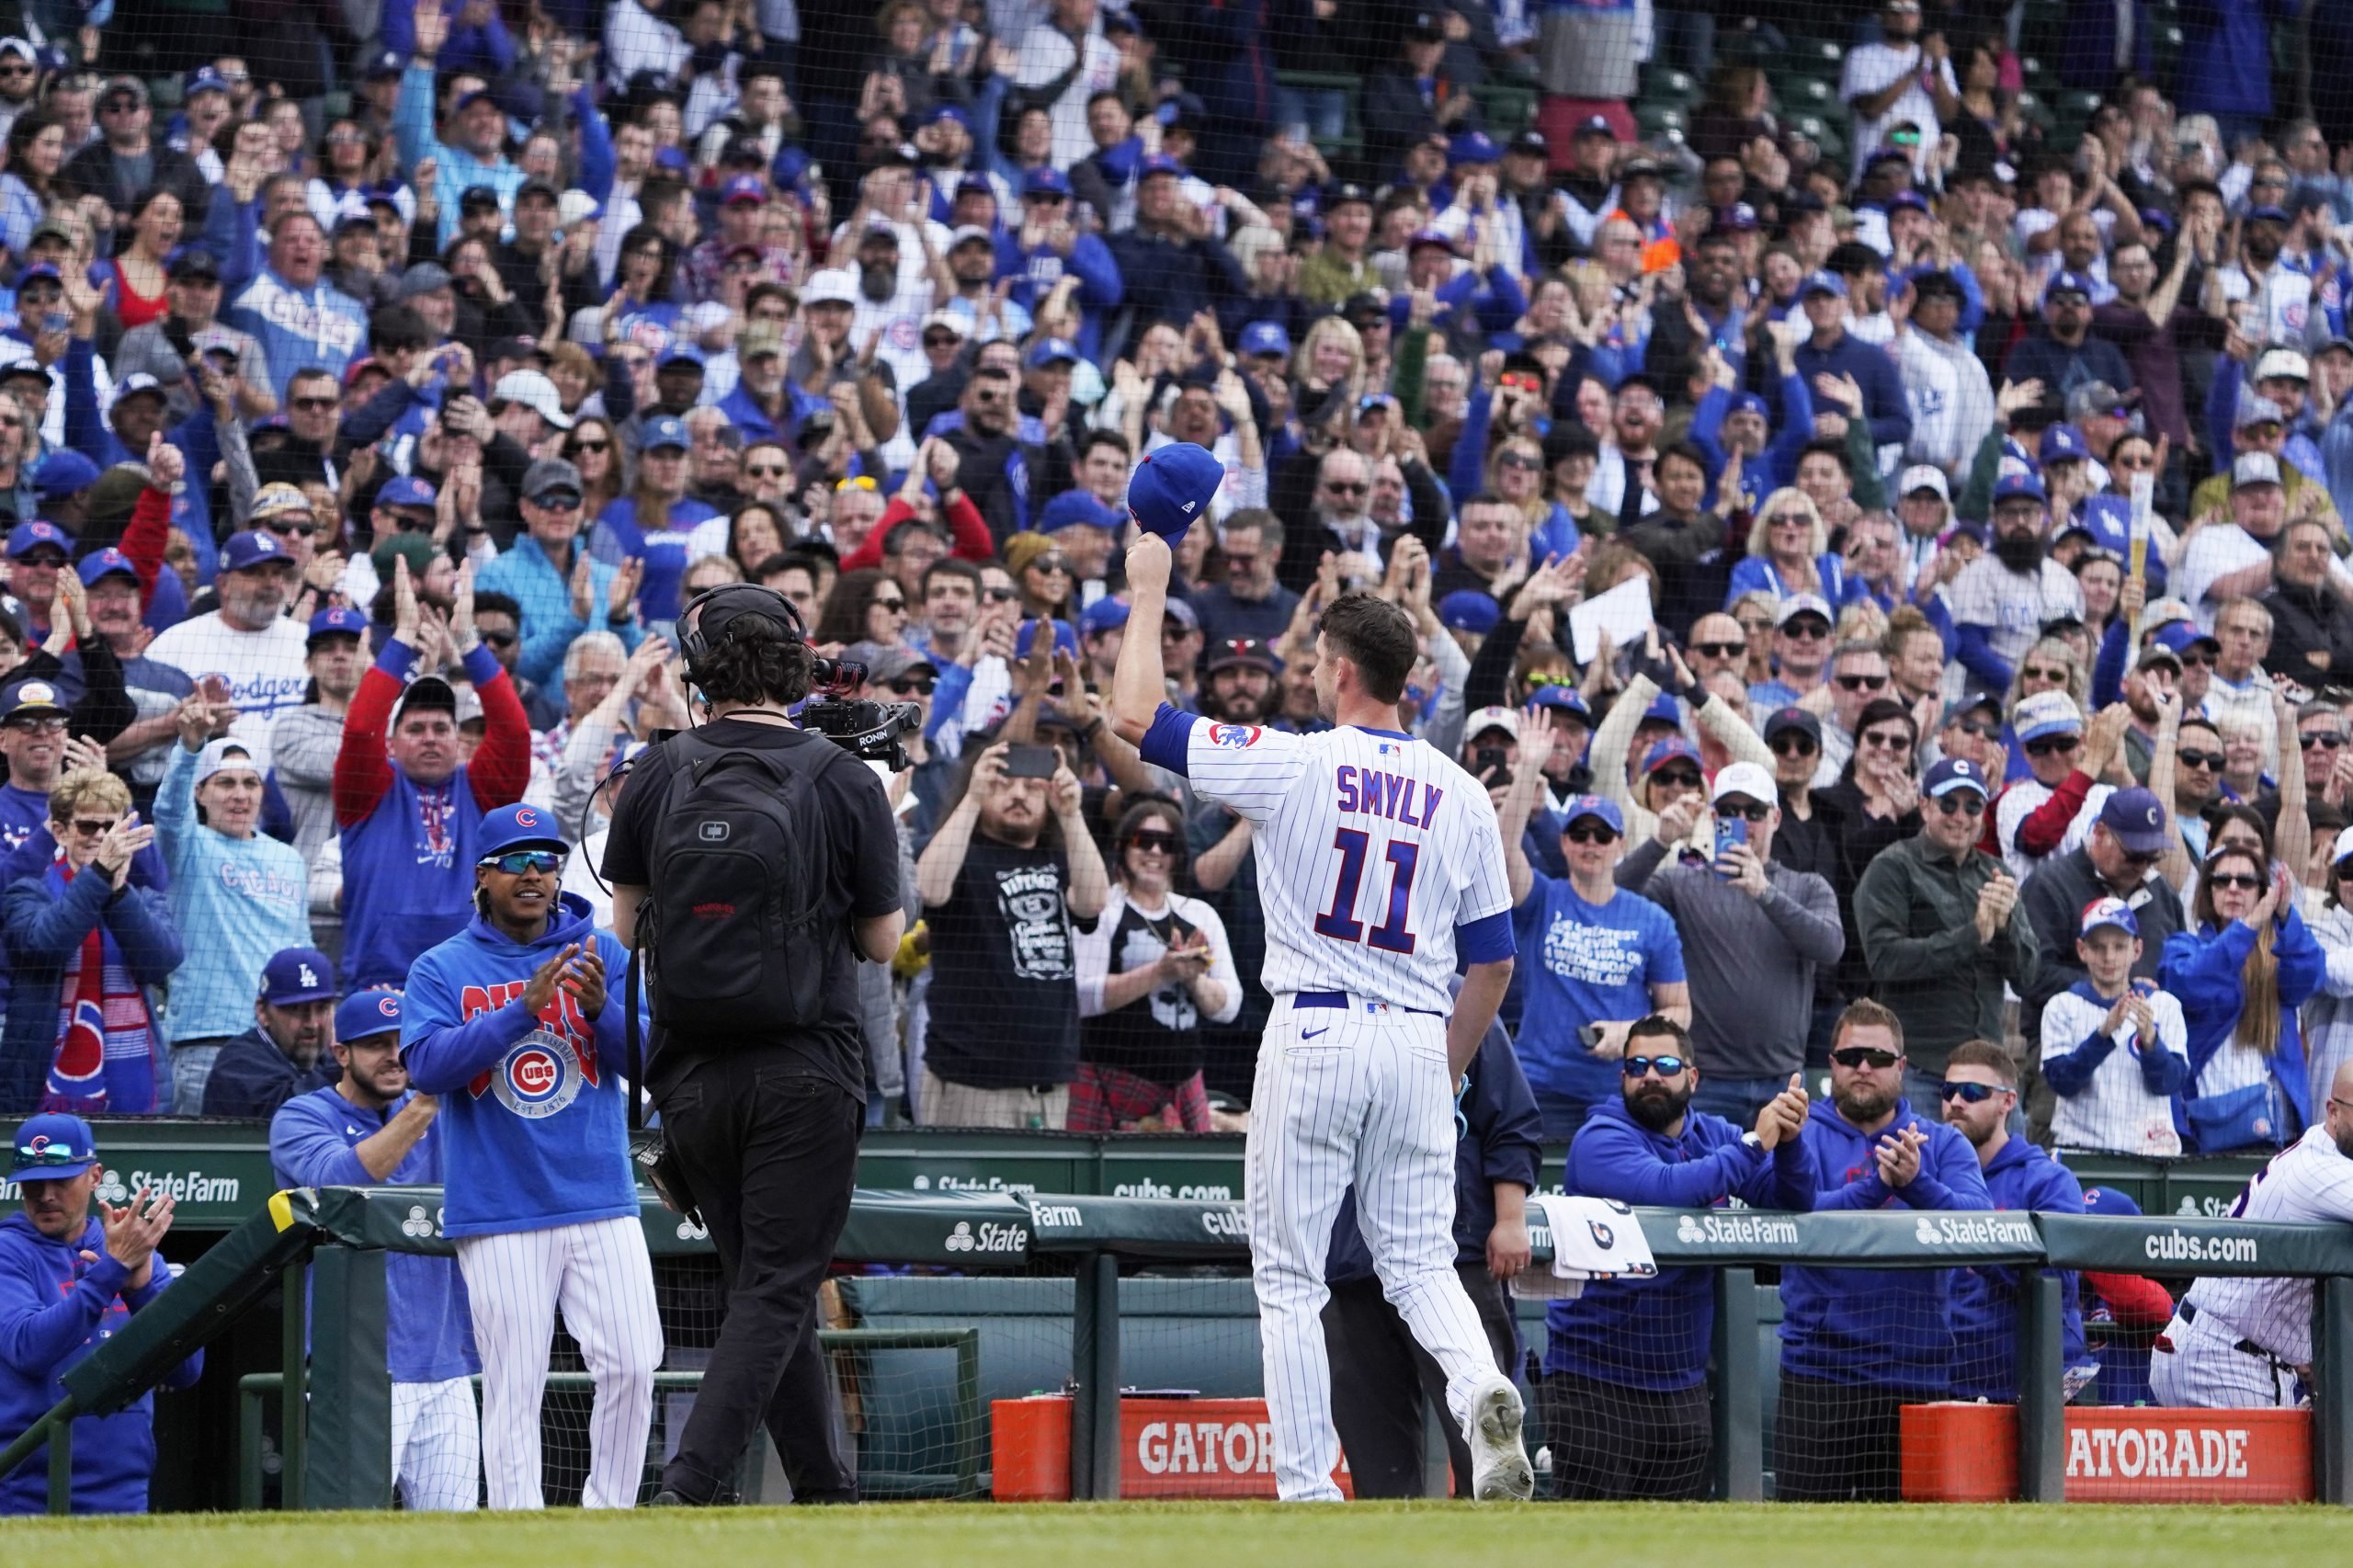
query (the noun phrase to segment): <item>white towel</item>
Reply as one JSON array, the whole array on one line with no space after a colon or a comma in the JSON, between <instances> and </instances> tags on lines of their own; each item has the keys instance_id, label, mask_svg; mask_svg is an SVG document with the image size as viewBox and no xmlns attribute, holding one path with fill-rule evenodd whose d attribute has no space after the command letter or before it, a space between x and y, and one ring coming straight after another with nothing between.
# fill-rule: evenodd
<instances>
[{"instance_id":1,"label":"white towel","mask_svg":"<svg viewBox=\"0 0 2353 1568\"><path fill-rule=\"evenodd\" d=\"M1585 1281L1599 1278L1654 1278L1658 1270L1639 1221L1627 1205L1597 1198L1536 1195L1530 1200L1551 1238L1553 1255L1550 1267L1532 1265L1513 1278L1510 1292L1522 1299L1571 1300L1580 1295Z\"/></svg>"}]
</instances>

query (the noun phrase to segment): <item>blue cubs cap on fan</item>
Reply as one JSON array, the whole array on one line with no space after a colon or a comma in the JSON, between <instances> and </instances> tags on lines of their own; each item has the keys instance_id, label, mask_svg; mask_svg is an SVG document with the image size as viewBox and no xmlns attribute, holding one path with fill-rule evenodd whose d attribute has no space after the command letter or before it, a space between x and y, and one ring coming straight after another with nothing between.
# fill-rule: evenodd
<instances>
[{"instance_id":1,"label":"blue cubs cap on fan","mask_svg":"<svg viewBox=\"0 0 2353 1568\"><path fill-rule=\"evenodd\" d=\"M1984 770L1966 758L1947 756L1929 767L1923 782L1924 792L1931 798L1938 798L1960 790L1972 790L1982 797L1990 797L1990 790Z\"/></svg>"},{"instance_id":2,"label":"blue cubs cap on fan","mask_svg":"<svg viewBox=\"0 0 2353 1568\"><path fill-rule=\"evenodd\" d=\"M2045 291L2045 301L2050 301L2063 294L2072 294L2080 296L2087 301L2094 297L2096 289L2092 279L2083 274L2070 270L2063 270L2052 278Z\"/></svg>"},{"instance_id":3,"label":"blue cubs cap on fan","mask_svg":"<svg viewBox=\"0 0 2353 1568\"><path fill-rule=\"evenodd\" d=\"M279 950L267 963L261 975L260 1000L273 1006L288 1006L333 998L338 988L335 966L322 951L310 948L291 948Z\"/></svg>"},{"instance_id":4,"label":"blue cubs cap on fan","mask_svg":"<svg viewBox=\"0 0 2353 1568\"><path fill-rule=\"evenodd\" d=\"M648 451L665 449L690 449L691 441L683 421L674 416L665 415L645 422L642 432L642 449Z\"/></svg>"},{"instance_id":5,"label":"blue cubs cap on fan","mask_svg":"<svg viewBox=\"0 0 2353 1568\"><path fill-rule=\"evenodd\" d=\"M1461 631L1482 635L1491 631L1500 619L1501 608L1490 595L1476 589L1461 589L1449 594L1440 600L1437 608L1441 624L1449 630Z\"/></svg>"},{"instance_id":6,"label":"blue cubs cap on fan","mask_svg":"<svg viewBox=\"0 0 2353 1568\"><path fill-rule=\"evenodd\" d=\"M1604 797L1589 794L1577 797L1571 801L1562 816L1563 831L1579 820L1589 818L1602 822L1614 832L1622 835L1625 830L1623 814L1616 802Z\"/></svg>"},{"instance_id":7,"label":"blue cubs cap on fan","mask_svg":"<svg viewBox=\"0 0 2353 1568\"><path fill-rule=\"evenodd\" d=\"M1076 654L1078 651L1077 633L1067 621L1056 619L1051 622L1053 646L1056 650ZM1039 620L1031 619L1023 622L1017 639L1017 657L1027 658L1032 646Z\"/></svg>"},{"instance_id":8,"label":"blue cubs cap on fan","mask_svg":"<svg viewBox=\"0 0 2353 1568\"><path fill-rule=\"evenodd\" d=\"M2040 477L2029 471L2003 474L1995 483L1992 500L1996 505L2007 499L2021 498L2042 502L2048 499Z\"/></svg>"},{"instance_id":9,"label":"blue cubs cap on fan","mask_svg":"<svg viewBox=\"0 0 2353 1568\"><path fill-rule=\"evenodd\" d=\"M765 184L755 175L737 175L728 178L722 187L721 206L741 203L758 205L765 201L767 193Z\"/></svg>"},{"instance_id":10,"label":"blue cubs cap on fan","mask_svg":"<svg viewBox=\"0 0 2353 1568\"><path fill-rule=\"evenodd\" d=\"M436 505L437 494L433 486L423 480L410 475L398 475L383 483L377 493L373 505L380 507L412 506L430 507Z\"/></svg>"},{"instance_id":11,"label":"blue cubs cap on fan","mask_svg":"<svg viewBox=\"0 0 2353 1568\"><path fill-rule=\"evenodd\" d=\"M568 853L554 814L547 809L527 803L518 803L496 809L483 816L479 831L477 858L480 861L518 847L542 847Z\"/></svg>"},{"instance_id":12,"label":"blue cubs cap on fan","mask_svg":"<svg viewBox=\"0 0 2353 1568\"><path fill-rule=\"evenodd\" d=\"M403 993L380 990L356 993L338 1005L335 1016L335 1039L347 1045L372 1036L401 1031Z\"/></svg>"},{"instance_id":13,"label":"blue cubs cap on fan","mask_svg":"<svg viewBox=\"0 0 2353 1568\"><path fill-rule=\"evenodd\" d=\"M306 642L313 642L324 636L342 634L366 637L369 623L368 618L358 610L338 606L326 608L314 615L309 622Z\"/></svg>"},{"instance_id":14,"label":"blue cubs cap on fan","mask_svg":"<svg viewBox=\"0 0 2353 1568\"><path fill-rule=\"evenodd\" d=\"M2104 804L2097 820L2127 852L2135 855L2158 855L2167 847L2166 815L2155 793L2144 788L2137 787L2114 791Z\"/></svg>"},{"instance_id":15,"label":"blue cubs cap on fan","mask_svg":"<svg viewBox=\"0 0 2353 1568\"><path fill-rule=\"evenodd\" d=\"M1051 534L1071 526L1090 526L1115 532L1121 521L1119 514L1090 493L1074 489L1056 495L1043 507L1037 523L1039 531Z\"/></svg>"},{"instance_id":16,"label":"blue cubs cap on fan","mask_svg":"<svg viewBox=\"0 0 2353 1568\"><path fill-rule=\"evenodd\" d=\"M1640 772L1644 777L1678 759L1689 759L1696 767L1701 764L1700 753L1688 740L1677 735L1659 741L1649 748L1643 757Z\"/></svg>"},{"instance_id":17,"label":"blue cubs cap on fan","mask_svg":"<svg viewBox=\"0 0 2353 1568\"><path fill-rule=\"evenodd\" d=\"M1835 273L1824 270L1813 273L1804 281L1798 294L1801 301L1816 294L1826 293L1843 299L1847 298L1849 292L1844 280Z\"/></svg>"},{"instance_id":18,"label":"blue cubs cap on fan","mask_svg":"<svg viewBox=\"0 0 2353 1568\"><path fill-rule=\"evenodd\" d=\"M137 567L120 549L109 546L86 557L78 564L77 573L85 587L95 585L102 577L118 574L138 578Z\"/></svg>"},{"instance_id":19,"label":"blue cubs cap on fan","mask_svg":"<svg viewBox=\"0 0 2353 1568\"><path fill-rule=\"evenodd\" d=\"M1652 699L1645 709L1638 724L1662 723L1679 731L1685 716L1679 700L1671 694L1663 693Z\"/></svg>"},{"instance_id":20,"label":"blue cubs cap on fan","mask_svg":"<svg viewBox=\"0 0 2353 1568\"><path fill-rule=\"evenodd\" d=\"M1581 691L1574 686L1549 684L1538 687L1529 699L1531 706L1574 715L1585 721L1590 727L1591 718L1590 708Z\"/></svg>"},{"instance_id":21,"label":"blue cubs cap on fan","mask_svg":"<svg viewBox=\"0 0 2353 1568\"><path fill-rule=\"evenodd\" d=\"M20 560L36 549L48 546L69 555L71 542L63 532L51 523L36 520L18 524L8 534L5 552L10 560Z\"/></svg>"},{"instance_id":22,"label":"blue cubs cap on fan","mask_svg":"<svg viewBox=\"0 0 2353 1568\"><path fill-rule=\"evenodd\" d=\"M2176 621L2158 629L2151 637L2151 642L2174 653L2177 656L2201 643L2219 650L2219 640L2211 634L2203 632L2191 621Z\"/></svg>"},{"instance_id":23,"label":"blue cubs cap on fan","mask_svg":"<svg viewBox=\"0 0 2353 1568\"><path fill-rule=\"evenodd\" d=\"M2103 897L2087 903L2080 912L2078 935L2086 936L2104 926L2112 926L2136 937L2140 935L2138 922L2131 908L2122 900L2112 897Z\"/></svg>"},{"instance_id":24,"label":"blue cubs cap on fan","mask_svg":"<svg viewBox=\"0 0 2353 1568\"><path fill-rule=\"evenodd\" d=\"M1070 192L1070 186L1066 176L1048 165L1029 170L1022 182L1021 194L1025 197L1046 195L1067 196Z\"/></svg>"},{"instance_id":25,"label":"blue cubs cap on fan","mask_svg":"<svg viewBox=\"0 0 2353 1568\"><path fill-rule=\"evenodd\" d=\"M2275 204L2265 204L2250 208L2246 215L2246 222L2269 222L2284 223L2291 222L2286 210Z\"/></svg>"},{"instance_id":26,"label":"blue cubs cap on fan","mask_svg":"<svg viewBox=\"0 0 2353 1568\"><path fill-rule=\"evenodd\" d=\"M1194 443L1173 443L1147 455L1134 469L1126 493L1130 513L1142 528L1174 542L1204 513L1226 478L1224 465L1207 449Z\"/></svg>"},{"instance_id":27,"label":"blue cubs cap on fan","mask_svg":"<svg viewBox=\"0 0 2353 1568\"><path fill-rule=\"evenodd\" d=\"M1078 631L1082 636L1092 636L1126 626L1131 615L1131 607L1123 601L1107 597L1087 607L1079 619Z\"/></svg>"},{"instance_id":28,"label":"blue cubs cap on fan","mask_svg":"<svg viewBox=\"0 0 2353 1568\"><path fill-rule=\"evenodd\" d=\"M1770 412L1764 399L1759 394L1743 392L1733 395L1726 410L1726 417L1738 414L1752 414L1761 418L1770 419Z\"/></svg>"},{"instance_id":29,"label":"blue cubs cap on fan","mask_svg":"<svg viewBox=\"0 0 2353 1568\"><path fill-rule=\"evenodd\" d=\"M94 1135L86 1120L70 1114L51 1112L33 1116L21 1124L15 1137L13 1166L6 1178L12 1183L69 1179L89 1170L97 1162Z\"/></svg>"},{"instance_id":30,"label":"blue cubs cap on fan","mask_svg":"<svg viewBox=\"0 0 2353 1568\"><path fill-rule=\"evenodd\" d=\"M1049 338L1041 341L1030 350L1024 362L1029 369L1040 369L1057 364L1074 364L1080 361L1081 357L1075 346L1067 340L1057 338Z\"/></svg>"},{"instance_id":31,"label":"blue cubs cap on fan","mask_svg":"<svg viewBox=\"0 0 2353 1568\"><path fill-rule=\"evenodd\" d=\"M1291 341L1286 330L1280 324L1273 322L1256 322L1245 326L1239 336L1238 350L1244 356L1275 356L1287 357L1291 351Z\"/></svg>"}]
</instances>

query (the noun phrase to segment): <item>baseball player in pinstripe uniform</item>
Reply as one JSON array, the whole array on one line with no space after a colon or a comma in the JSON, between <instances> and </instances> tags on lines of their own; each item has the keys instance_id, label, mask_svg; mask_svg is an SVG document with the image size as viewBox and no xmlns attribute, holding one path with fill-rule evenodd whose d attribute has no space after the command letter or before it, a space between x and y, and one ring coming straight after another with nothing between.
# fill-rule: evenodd
<instances>
[{"instance_id":1,"label":"baseball player in pinstripe uniform","mask_svg":"<svg viewBox=\"0 0 2353 1568\"><path fill-rule=\"evenodd\" d=\"M2154 1345L2150 1369L2150 1386L2158 1404L2222 1409L2296 1406L2305 1398L2298 1381L2309 1379L2313 1358L2313 1280L2306 1278L2209 1278L2193 1284ZM2339 1068L2331 1084L2323 1121L2271 1159L2250 1181L2230 1210L2233 1218L2308 1223L2353 1221L2353 1062Z\"/></svg>"},{"instance_id":2,"label":"baseball player in pinstripe uniform","mask_svg":"<svg viewBox=\"0 0 2353 1568\"><path fill-rule=\"evenodd\" d=\"M1406 612L1364 593L1341 597L1324 612L1315 679L1320 710L1339 727L1307 736L1199 720L1165 703L1159 634L1172 559L1166 541L1206 505L1222 471L1207 453L1171 448L1153 455L1131 479L1130 508L1144 530L1126 557L1132 608L1114 681L1114 725L1151 762L1188 777L1197 793L1222 801L1255 823L1269 947L1262 980L1275 999L1259 1054L1246 1151L1247 1206L1279 1494L1286 1501L1338 1500L1331 1472L1339 1455L1322 1314L1327 1247L1343 1194L1355 1184L1360 1225L1388 1299L1445 1374L1448 1408L1466 1435L1479 1499L1527 1498L1532 1488L1518 1392L1496 1367L1478 1314L1454 1269L1454 1084L1475 1053L1508 983L1514 949L1500 834L1486 793L1453 763L1403 731L1397 705L1419 644ZM1470 962L1458 997L1449 998L1458 950Z\"/></svg>"},{"instance_id":3,"label":"baseball player in pinstripe uniform","mask_svg":"<svg viewBox=\"0 0 2353 1568\"><path fill-rule=\"evenodd\" d=\"M624 1006L620 993L627 952L611 934L594 928L585 899L559 892L565 849L550 812L523 803L488 812L478 829L477 915L465 930L428 950L413 965L403 1006L402 1055L417 1091L438 1096L446 1174L443 1233L455 1241L484 1375L481 1438L491 1508L542 1507L540 1413L555 1313L560 1309L595 1383L584 1506L629 1508L636 1504L651 1427L653 1381L665 1347L625 1133Z\"/></svg>"}]
</instances>

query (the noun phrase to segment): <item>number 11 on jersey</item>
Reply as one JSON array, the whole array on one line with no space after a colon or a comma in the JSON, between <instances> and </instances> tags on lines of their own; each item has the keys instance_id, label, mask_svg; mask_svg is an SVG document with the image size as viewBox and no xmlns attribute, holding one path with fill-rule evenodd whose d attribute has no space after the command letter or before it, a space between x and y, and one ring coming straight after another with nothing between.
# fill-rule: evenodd
<instances>
[{"instance_id":1,"label":"number 11 on jersey","mask_svg":"<svg viewBox=\"0 0 2353 1568\"><path fill-rule=\"evenodd\" d=\"M1385 856L1392 869L1389 897L1385 919L1369 931L1353 915L1369 856L1370 835L1359 829L1339 828L1334 843L1341 857L1331 907L1316 918L1313 926L1319 935L1337 940L1364 943L1374 948L1401 954L1412 954L1417 940L1407 926L1412 889L1421 846L1412 841L1390 840Z\"/></svg>"}]
</instances>

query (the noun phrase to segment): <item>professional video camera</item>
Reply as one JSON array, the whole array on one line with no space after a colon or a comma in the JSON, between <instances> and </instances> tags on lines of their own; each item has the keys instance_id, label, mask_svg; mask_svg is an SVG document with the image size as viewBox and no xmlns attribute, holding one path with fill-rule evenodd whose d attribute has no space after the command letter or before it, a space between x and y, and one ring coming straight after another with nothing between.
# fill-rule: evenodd
<instances>
[{"instance_id":1,"label":"professional video camera","mask_svg":"<svg viewBox=\"0 0 2353 1568\"><path fill-rule=\"evenodd\" d=\"M816 660L818 681L811 700L799 712L801 728L822 735L862 760L883 762L894 772L910 767L902 736L919 728L923 718L920 706L909 702L887 703L847 696L866 680L866 667L854 660Z\"/></svg>"}]
</instances>

